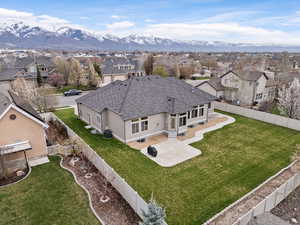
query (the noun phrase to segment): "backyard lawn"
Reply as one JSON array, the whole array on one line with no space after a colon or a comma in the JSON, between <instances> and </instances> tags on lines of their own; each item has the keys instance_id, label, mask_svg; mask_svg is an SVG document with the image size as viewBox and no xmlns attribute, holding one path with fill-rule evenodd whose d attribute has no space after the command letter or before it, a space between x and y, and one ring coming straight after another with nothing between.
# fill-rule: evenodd
<instances>
[{"instance_id":1,"label":"backyard lawn","mask_svg":"<svg viewBox=\"0 0 300 225\"><path fill-rule=\"evenodd\" d=\"M11 225L89 225L93 225L100 224L92 212L89 207L87 194L76 184L72 175L68 172L60 167L59 164L60 159L57 157L50 157L51 162L40 166L34 167L28 178L16 184L6 187L0 188L0 224Z\"/></svg>"},{"instance_id":2,"label":"backyard lawn","mask_svg":"<svg viewBox=\"0 0 300 225\"><path fill-rule=\"evenodd\" d=\"M192 145L202 150L202 155L171 168L162 168L137 151L114 139L110 140L104 138L100 135L94 135L84 128L84 123L77 119L72 109L58 110L54 113L59 117L80 136L123 177L134 188L147 200L151 197L151 192L159 203L166 207L168 225L199 225L233 202L247 193L291 162L291 157L296 147L296 144L300 144L300 132L250 119L245 117L229 114L235 118L236 122L218 130L206 134L203 140Z\"/></svg>"}]
</instances>

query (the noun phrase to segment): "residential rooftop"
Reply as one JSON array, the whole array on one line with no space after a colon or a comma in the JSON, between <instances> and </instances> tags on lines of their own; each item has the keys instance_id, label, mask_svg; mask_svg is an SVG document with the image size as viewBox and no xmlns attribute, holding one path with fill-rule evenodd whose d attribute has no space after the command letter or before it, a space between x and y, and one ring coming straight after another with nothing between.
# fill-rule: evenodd
<instances>
[{"instance_id":1,"label":"residential rooftop","mask_svg":"<svg viewBox=\"0 0 300 225\"><path fill-rule=\"evenodd\" d=\"M206 104L214 100L213 96L194 87L181 80L171 77L165 78L155 75L139 77L133 77L124 81L115 81L104 87L100 88L95 91L83 96L76 100L77 103L85 105L100 113L105 109L108 109L116 113L121 116L123 120L125 120L148 116L160 113L169 113L171 114L184 113L191 110L193 106L198 105Z\"/></svg>"}]
</instances>

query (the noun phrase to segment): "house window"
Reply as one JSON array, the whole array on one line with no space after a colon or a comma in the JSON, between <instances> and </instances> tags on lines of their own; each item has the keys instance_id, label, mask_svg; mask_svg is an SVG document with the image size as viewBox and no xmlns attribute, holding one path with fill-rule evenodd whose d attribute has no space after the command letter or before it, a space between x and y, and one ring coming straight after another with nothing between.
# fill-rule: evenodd
<instances>
[{"instance_id":1,"label":"house window","mask_svg":"<svg viewBox=\"0 0 300 225\"><path fill-rule=\"evenodd\" d=\"M204 105L200 105L199 112L199 117L202 117L204 114Z\"/></svg>"},{"instance_id":2,"label":"house window","mask_svg":"<svg viewBox=\"0 0 300 225\"><path fill-rule=\"evenodd\" d=\"M187 122L187 120L186 113L182 113L184 114L180 114L179 123L180 128L182 126L186 126Z\"/></svg>"},{"instance_id":3,"label":"house window","mask_svg":"<svg viewBox=\"0 0 300 225\"><path fill-rule=\"evenodd\" d=\"M135 134L139 132L139 119L134 119L136 120L132 120L132 134Z\"/></svg>"},{"instance_id":4,"label":"house window","mask_svg":"<svg viewBox=\"0 0 300 225\"><path fill-rule=\"evenodd\" d=\"M147 131L148 129L148 117L143 117L145 118L141 118L141 131Z\"/></svg>"},{"instance_id":5,"label":"house window","mask_svg":"<svg viewBox=\"0 0 300 225\"><path fill-rule=\"evenodd\" d=\"M208 107L210 110L211 106L211 102L208 103Z\"/></svg>"},{"instance_id":6,"label":"house window","mask_svg":"<svg viewBox=\"0 0 300 225\"><path fill-rule=\"evenodd\" d=\"M188 111L188 119L192 118L191 117L191 113L192 112Z\"/></svg>"},{"instance_id":7,"label":"house window","mask_svg":"<svg viewBox=\"0 0 300 225\"><path fill-rule=\"evenodd\" d=\"M256 100L258 100L262 99L263 94L261 93L257 94L256 95Z\"/></svg>"},{"instance_id":8,"label":"house window","mask_svg":"<svg viewBox=\"0 0 300 225\"><path fill-rule=\"evenodd\" d=\"M198 106L193 106L192 114L192 118L197 118L198 116Z\"/></svg>"}]
</instances>

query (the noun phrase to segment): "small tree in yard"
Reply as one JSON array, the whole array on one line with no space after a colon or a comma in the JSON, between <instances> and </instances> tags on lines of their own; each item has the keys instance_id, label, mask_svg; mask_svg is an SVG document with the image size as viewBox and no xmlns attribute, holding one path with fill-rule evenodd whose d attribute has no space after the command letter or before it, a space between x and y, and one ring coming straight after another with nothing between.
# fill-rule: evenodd
<instances>
[{"instance_id":1,"label":"small tree in yard","mask_svg":"<svg viewBox=\"0 0 300 225\"><path fill-rule=\"evenodd\" d=\"M162 77L168 77L169 75L164 66L159 66L155 68L153 72L154 75L158 75Z\"/></svg>"},{"instance_id":2,"label":"small tree in yard","mask_svg":"<svg viewBox=\"0 0 300 225\"><path fill-rule=\"evenodd\" d=\"M295 119L300 119L300 84L299 79L295 78L289 86L285 86L282 88L278 90L278 103L279 109L281 113L286 115L290 118Z\"/></svg>"},{"instance_id":3,"label":"small tree in yard","mask_svg":"<svg viewBox=\"0 0 300 225\"><path fill-rule=\"evenodd\" d=\"M142 225L163 225L164 223L164 219L166 216L166 214L165 209L158 205L152 196L151 199L149 203L148 204L148 212L143 211L143 222L139 224Z\"/></svg>"},{"instance_id":4,"label":"small tree in yard","mask_svg":"<svg viewBox=\"0 0 300 225\"><path fill-rule=\"evenodd\" d=\"M48 79L48 83L53 86L59 88L61 88L65 83L64 77L63 75L58 73L53 73L55 74L51 74Z\"/></svg>"}]
</instances>

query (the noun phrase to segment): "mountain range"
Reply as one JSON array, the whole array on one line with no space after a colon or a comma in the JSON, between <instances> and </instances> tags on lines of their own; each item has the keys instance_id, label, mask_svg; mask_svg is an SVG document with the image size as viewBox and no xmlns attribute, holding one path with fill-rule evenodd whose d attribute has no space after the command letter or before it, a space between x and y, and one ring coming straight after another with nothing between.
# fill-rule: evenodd
<instances>
[{"instance_id":1,"label":"mountain range","mask_svg":"<svg viewBox=\"0 0 300 225\"><path fill-rule=\"evenodd\" d=\"M300 46L288 46L271 44L267 45L257 44L233 43L215 41L211 42L205 41L181 41L151 36L136 35L136 34L125 37L118 37L110 34L100 35L99 33L91 32L81 29L69 27L61 27L53 31L42 28L39 26L34 26L18 22L20 23L6 24L0 24L0 48L6 48L37 49L75 50L91 50L124 51L146 50L151 51L191 51L214 52L244 51L247 52L277 52L281 51L300 52Z\"/></svg>"}]
</instances>

